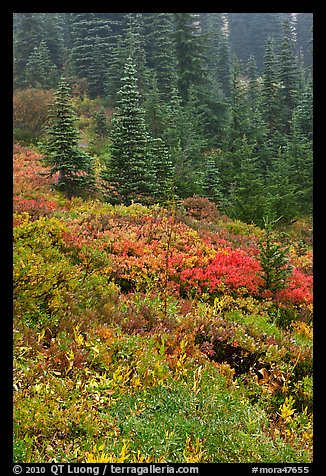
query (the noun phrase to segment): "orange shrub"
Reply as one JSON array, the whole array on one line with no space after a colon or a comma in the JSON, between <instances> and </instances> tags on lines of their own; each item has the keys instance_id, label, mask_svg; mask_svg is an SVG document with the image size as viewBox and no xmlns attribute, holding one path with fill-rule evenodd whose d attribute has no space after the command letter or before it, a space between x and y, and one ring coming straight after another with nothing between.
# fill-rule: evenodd
<instances>
[{"instance_id":1,"label":"orange shrub","mask_svg":"<svg viewBox=\"0 0 326 476\"><path fill-rule=\"evenodd\" d=\"M22 131L26 131L34 135L38 135L43 132L45 126L47 121L48 115L49 104L51 104L53 97L53 93L48 90L31 88L29 89L16 91L13 98L13 127Z\"/></svg>"}]
</instances>

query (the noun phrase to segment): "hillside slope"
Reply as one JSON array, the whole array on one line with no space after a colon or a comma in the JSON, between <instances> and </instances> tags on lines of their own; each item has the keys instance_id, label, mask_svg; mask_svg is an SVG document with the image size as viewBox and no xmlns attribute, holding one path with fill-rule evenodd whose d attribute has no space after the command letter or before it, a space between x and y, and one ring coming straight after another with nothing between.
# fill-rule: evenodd
<instances>
[{"instance_id":1,"label":"hillside slope","mask_svg":"<svg viewBox=\"0 0 326 476\"><path fill-rule=\"evenodd\" d=\"M15 349L14 374L14 444L15 462L310 462L312 457L312 263L311 231L308 223L297 223L286 230L275 232L274 241L287 246L291 274L285 287L274 294L265 289L259 257L259 242L265 239L263 229L226 218L206 199L188 199L164 209L158 206L146 207L136 203L129 206L113 206L96 199L66 198L55 190L51 182L39 174L43 169L37 151L16 145L14 151L14 291L15 305L14 328Z\"/></svg>"}]
</instances>

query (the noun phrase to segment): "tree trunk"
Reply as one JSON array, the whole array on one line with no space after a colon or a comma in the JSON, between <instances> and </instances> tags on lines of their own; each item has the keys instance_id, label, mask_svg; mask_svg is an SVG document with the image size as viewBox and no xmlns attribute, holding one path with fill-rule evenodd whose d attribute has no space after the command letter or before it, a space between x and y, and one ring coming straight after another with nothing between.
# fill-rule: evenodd
<instances>
[{"instance_id":1,"label":"tree trunk","mask_svg":"<svg viewBox=\"0 0 326 476\"><path fill-rule=\"evenodd\" d=\"M56 182L56 186L59 186L65 182L65 171L63 169L59 169L59 174Z\"/></svg>"}]
</instances>

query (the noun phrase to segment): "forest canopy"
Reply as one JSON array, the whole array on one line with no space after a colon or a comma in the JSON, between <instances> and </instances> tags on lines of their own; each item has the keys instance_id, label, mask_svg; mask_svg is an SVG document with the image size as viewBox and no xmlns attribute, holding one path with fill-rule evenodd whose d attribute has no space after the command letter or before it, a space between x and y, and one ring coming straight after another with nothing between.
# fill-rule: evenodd
<instances>
[{"instance_id":1,"label":"forest canopy","mask_svg":"<svg viewBox=\"0 0 326 476\"><path fill-rule=\"evenodd\" d=\"M52 123L44 119L44 111L51 103L48 96L58 92L59 81L64 80L77 113L75 127L82 133L80 140L84 147L81 169L76 169L75 177L85 174L85 153L91 154L99 166L89 176L92 183L110 203L127 203L137 201L147 204L197 195L214 201L220 210L232 218L262 225L264 216L289 222L312 213L312 13L17 13L13 15L14 41L14 138L21 142L44 142L49 151L48 129ZM52 152L52 170L63 172L56 160ZM79 191L70 180L66 191L75 194ZM27 116L32 107L35 113L32 122ZM66 163L68 169L77 164ZM40 122L32 127L41 114Z\"/></svg>"}]
</instances>

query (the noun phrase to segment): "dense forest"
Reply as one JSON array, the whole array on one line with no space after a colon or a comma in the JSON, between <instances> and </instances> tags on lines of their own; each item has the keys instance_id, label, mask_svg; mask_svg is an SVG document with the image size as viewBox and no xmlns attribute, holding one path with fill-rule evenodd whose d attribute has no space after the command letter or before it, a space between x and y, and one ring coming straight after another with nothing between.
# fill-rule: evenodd
<instances>
[{"instance_id":1,"label":"dense forest","mask_svg":"<svg viewBox=\"0 0 326 476\"><path fill-rule=\"evenodd\" d=\"M72 94L75 106L85 113L82 124L73 121L73 110L65 112L72 128L79 127L84 133L84 141L78 142L77 132L48 132L47 157L52 173L60 171L58 184L75 194L88 183L90 189L98 188L110 203L130 203L134 200L149 203L196 195L209 198L228 216L261 225L265 216L287 222L312 213L312 14L242 13L172 13L52 13L22 13L14 15L14 123L16 140L38 141L45 133L44 111L51 100L51 91L58 89L53 114L59 116ZM74 134L75 147L84 146L88 155L59 164L54 150L68 139L63 134ZM24 116L23 108L33 109L33 119ZM79 172L85 175L82 181Z\"/></svg>"},{"instance_id":2,"label":"dense forest","mask_svg":"<svg viewBox=\"0 0 326 476\"><path fill-rule=\"evenodd\" d=\"M13 193L14 401L13 444L14 462L57 463L142 463L144 473L149 463L191 463L195 473L198 463L301 463L309 470L313 457L313 363L312 186L313 104L312 13L14 13L13 18Z\"/></svg>"}]
</instances>

